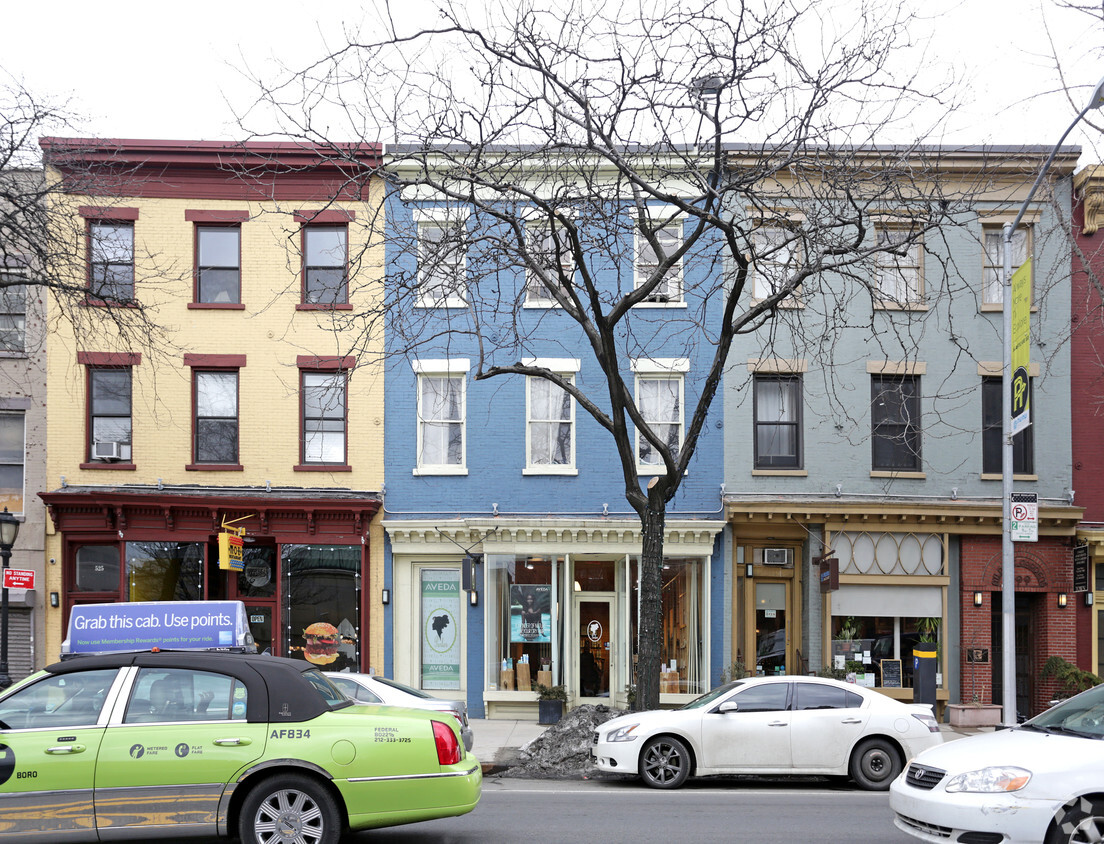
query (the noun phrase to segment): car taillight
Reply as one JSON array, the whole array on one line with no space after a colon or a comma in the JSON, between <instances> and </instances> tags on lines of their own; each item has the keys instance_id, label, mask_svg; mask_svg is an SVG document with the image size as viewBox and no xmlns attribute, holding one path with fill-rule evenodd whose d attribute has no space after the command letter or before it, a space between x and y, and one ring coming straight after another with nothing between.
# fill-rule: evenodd
<instances>
[{"instance_id":1,"label":"car taillight","mask_svg":"<svg viewBox=\"0 0 1104 844\"><path fill-rule=\"evenodd\" d=\"M432 721L434 735L439 764L444 765L450 765L459 763L461 758L460 744L452 727L445 723L437 721Z\"/></svg>"}]
</instances>

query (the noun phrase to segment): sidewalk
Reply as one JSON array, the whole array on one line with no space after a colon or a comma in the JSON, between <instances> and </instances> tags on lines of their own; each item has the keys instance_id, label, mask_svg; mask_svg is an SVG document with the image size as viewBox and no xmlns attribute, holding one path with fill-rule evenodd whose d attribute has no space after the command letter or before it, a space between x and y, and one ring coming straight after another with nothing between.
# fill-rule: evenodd
<instances>
[{"instance_id":1,"label":"sidewalk","mask_svg":"<svg viewBox=\"0 0 1104 844\"><path fill-rule=\"evenodd\" d=\"M549 726L530 721L491 719L469 719L473 735L472 753L480 760L484 773L495 772L514 765L521 748L544 732ZM939 725L945 741L961 738L986 732L992 732L994 728L962 728L943 723Z\"/></svg>"}]
</instances>

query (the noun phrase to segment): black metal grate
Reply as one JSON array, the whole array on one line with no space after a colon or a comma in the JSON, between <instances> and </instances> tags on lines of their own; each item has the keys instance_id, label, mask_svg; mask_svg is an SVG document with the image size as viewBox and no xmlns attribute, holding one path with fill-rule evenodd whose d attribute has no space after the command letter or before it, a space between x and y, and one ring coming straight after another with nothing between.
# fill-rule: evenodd
<instances>
[{"instance_id":1,"label":"black metal grate","mask_svg":"<svg viewBox=\"0 0 1104 844\"><path fill-rule=\"evenodd\" d=\"M952 833L952 829L917 820L897 813L898 821L909 828L929 835L938 838L942 838L949 839Z\"/></svg>"},{"instance_id":2,"label":"black metal grate","mask_svg":"<svg viewBox=\"0 0 1104 844\"><path fill-rule=\"evenodd\" d=\"M925 790L931 790L942 780L946 772L943 770L915 764L911 764L908 769L906 779L907 784L913 787Z\"/></svg>"}]
</instances>

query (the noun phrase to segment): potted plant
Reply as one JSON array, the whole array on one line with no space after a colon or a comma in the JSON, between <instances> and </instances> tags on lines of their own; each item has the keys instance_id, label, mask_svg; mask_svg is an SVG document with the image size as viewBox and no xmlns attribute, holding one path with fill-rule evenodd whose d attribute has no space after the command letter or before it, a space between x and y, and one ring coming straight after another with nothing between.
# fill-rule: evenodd
<instances>
[{"instance_id":1,"label":"potted plant","mask_svg":"<svg viewBox=\"0 0 1104 844\"><path fill-rule=\"evenodd\" d=\"M538 698L538 723L544 725L556 724L562 717L564 705L567 700L567 693L564 685L549 686L539 683L534 683Z\"/></svg>"},{"instance_id":2,"label":"potted plant","mask_svg":"<svg viewBox=\"0 0 1104 844\"><path fill-rule=\"evenodd\" d=\"M1046 679L1053 679L1059 684L1055 700L1049 701L1051 705L1102 683L1102 678L1073 664L1058 655L1052 655L1045 663L1039 677Z\"/></svg>"}]
</instances>

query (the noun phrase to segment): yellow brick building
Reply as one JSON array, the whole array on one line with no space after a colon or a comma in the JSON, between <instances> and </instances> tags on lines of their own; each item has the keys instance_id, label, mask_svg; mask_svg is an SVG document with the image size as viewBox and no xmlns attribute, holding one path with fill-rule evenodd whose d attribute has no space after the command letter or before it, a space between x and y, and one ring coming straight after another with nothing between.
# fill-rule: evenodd
<instances>
[{"instance_id":1,"label":"yellow brick building","mask_svg":"<svg viewBox=\"0 0 1104 844\"><path fill-rule=\"evenodd\" d=\"M79 603L142 600L239 599L245 601L258 645L280 655L305 657L327 668L369 671L383 662L382 585L383 384L377 323L383 276L382 187L374 175L379 150L364 144L323 151L296 144L85 140L43 139L48 178L61 180L67 192L54 210L75 235L74 283L89 287L76 318L56 310L49 314L48 401L46 585L50 597L46 627L46 660L59 655L71 606ZM218 537L225 523L245 530L241 571L219 569Z\"/></svg>"}]
</instances>

